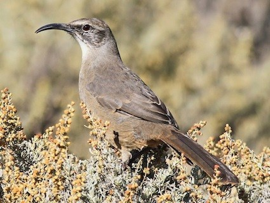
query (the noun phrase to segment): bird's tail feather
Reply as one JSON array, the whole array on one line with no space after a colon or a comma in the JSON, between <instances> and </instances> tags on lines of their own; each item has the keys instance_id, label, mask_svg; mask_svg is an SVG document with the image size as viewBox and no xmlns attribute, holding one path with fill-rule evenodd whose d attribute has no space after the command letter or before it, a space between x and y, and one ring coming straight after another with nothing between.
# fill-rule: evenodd
<instances>
[{"instance_id":1,"label":"bird's tail feather","mask_svg":"<svg viewBox=\"0 0 270 203\"><path fill-rule=\"evenodd\" d=\"M164 142L173 148L177 151L184 154L186 157L195 163L199 166L211 177L213 177L215 173L214 169L216 165L218 165L220 173L219 177L220 177L223 183L234 183L234 184L238 183L238 179L232 171L216 157L212 155L208 152L200 145L194 141L186 135L176 130L172 130L172 134L170 136L166 136L162 137L162 141Z\"/></svg>"}]
</instances>

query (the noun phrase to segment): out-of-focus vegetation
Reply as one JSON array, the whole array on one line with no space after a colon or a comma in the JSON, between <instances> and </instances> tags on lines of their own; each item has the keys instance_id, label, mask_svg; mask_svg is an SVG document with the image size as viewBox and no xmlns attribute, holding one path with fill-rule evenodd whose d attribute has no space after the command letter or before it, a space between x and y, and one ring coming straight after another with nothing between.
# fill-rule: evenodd
<instances>
[{"instance_id":1,"label":"out-of-focus vegetation","mask_svg":"<svg viewBox=\"0 0 270 203\"><path fill-rule=\"evenodd\" d=\"M105 1L63 1L59 0L49 1L33 1L29 0L21 1L10 0L0 2L0 90L7 86L14 94L14 102L19 110L19 114L25 127L26 135L33 135L43 131L49 126L56 122L65 106L72 100L79 104L78 85L78 77L81 59L81 52L79 46L71 37L64 33L52 31L37 35L33 32L44 24L56 22L68 22L83 17L97 17L106 21L110 26L116 38L124 62L144 79L145 81L170 108L184 132L194 123L205 119L208 123L203 132L208 136L215 136L221 134L223 126L228 122L232 127L234 136L243 140L253 149L261 151L262 146L269 145L270 104L269 100L270 90L270 58L270 32L269 28L270 2L266 0L248 1L175 0L165 1L161 0L151 1L119 1L115 0ZM81 116L77 113L71 131L71 149L77 154L87 157L87 147L85 136L88 132L82 127L83 123Z\"/></svg>"},{"instance_id":2,"label":"out-of-focus vegetation","mask_svg":"<svg viewBox=\"0 0 270 203\"><path fill-rule=\"evenodd\" d=\"M231 140L231 128L227 124L224 133L220 136L220 140L216 143L211 139L207 140L206 150L217 156L236 174L240 181L238 185L220 185L218 166L216 168L216 176L210 180L202 170L195 166L188 173L186 158L175 153L168 154L163 148L152 150L138 158L129 168L123 171L119 151L111 147L104 138L104 133L109 126L109 122L103 122L90 115L85 105L81 104L83 111L83 116L87 121L87 126L90 130L89 151L92 156L87 160L81 160L68 152L69 140L69 130L72 124L74 113L73 103L69 104L57 124L49 128L42 134L35 135L32 139L26 140L20 119L17 115L17 111L11 100L11 95L8 89L1 90L0 111L0 202L7 202L109 202L119 202L123 203L140 202L175 203L173 202L221 203L269 202L270 187L270 149L266 146L258 156L240 140ZM189 135L194 139L203 133L199 130L206 124L202 122L194 125L189 131Z\"/></svg>"}]
</instances>

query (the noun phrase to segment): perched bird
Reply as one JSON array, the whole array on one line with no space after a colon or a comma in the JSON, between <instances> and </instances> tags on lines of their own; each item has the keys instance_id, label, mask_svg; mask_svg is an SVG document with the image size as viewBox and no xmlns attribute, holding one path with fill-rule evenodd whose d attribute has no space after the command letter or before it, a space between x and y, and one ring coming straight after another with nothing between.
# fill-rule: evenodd
<instances>
[{"instance_id":1,"label":"perched bird","mask_svg":"<svg viewBox=\"0 0 270 203\"><path fill-rule=\"evenodd\" d=\"M204 148L181 132L176 121L169 110L165 105L145 83L122 62L118 49L116 41L109 26L103 21L97 18L87 19L83 18L72 22L68 24L56 23L46 25L39 28L35 33L51 29L64 30L77 40L82 50L82 62L79 77L79 93L81 99L91 111L93 115L104 121L109 121L110 124L106 133L106 139L114 146L121 150L123 163L127 164L131 158L131 150L141 150L146 147L155 147L163 142L170 146L179 153L183 153L186 157L199 166L211 177L215 174L214 167L219 167L221 181L224 183L238 183L238 179L231 170L216 157L207 152Z\"/></svg>"}]
</instances>

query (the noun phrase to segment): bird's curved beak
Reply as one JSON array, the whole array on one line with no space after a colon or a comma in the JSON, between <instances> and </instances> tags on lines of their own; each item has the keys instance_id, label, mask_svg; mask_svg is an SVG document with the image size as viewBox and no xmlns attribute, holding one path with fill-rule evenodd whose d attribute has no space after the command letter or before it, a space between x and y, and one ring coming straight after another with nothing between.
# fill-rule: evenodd
<instances>
[{"instance_id":1,"label":"bird's curved beak","mask_svg":"<svg viewBox=\"0 0 270 203\"><path fill-rule=\"evenodd\" d=\"M72 31L72 29L69 24L59 23L51 23L53 24L48 24L41 27L34 32L37 33L38 33L43 31L52 29L61 30L71 33Z\"/></svg>"}]
</instances>

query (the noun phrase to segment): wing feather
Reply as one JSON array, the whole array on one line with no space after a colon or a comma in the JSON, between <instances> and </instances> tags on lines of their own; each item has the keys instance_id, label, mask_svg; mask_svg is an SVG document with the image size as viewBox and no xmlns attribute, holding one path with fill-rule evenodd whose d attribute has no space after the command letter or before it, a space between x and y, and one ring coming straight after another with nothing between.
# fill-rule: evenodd
<instances>
[{"instance_id":1,"label":"wing feather","mask_svg":"<svg viewBox=\"0 0 270 203\"><path fill-rule=\"evenodd\" d=\"M106 75L110 77L106 78L105 74L101 75L95 75L93 80L88 84L87 89L97 100L100 104L102 106L120 113L128 114L139 118L145 120L152 122L168 124L172 125L178 129L178 125L177 123L168 109L165 105L144 82L134 73L129 69L121 66L122 70L117 72L115 71L110 71L116 69L106 69Z\"/></svg>"}]
</instances>

